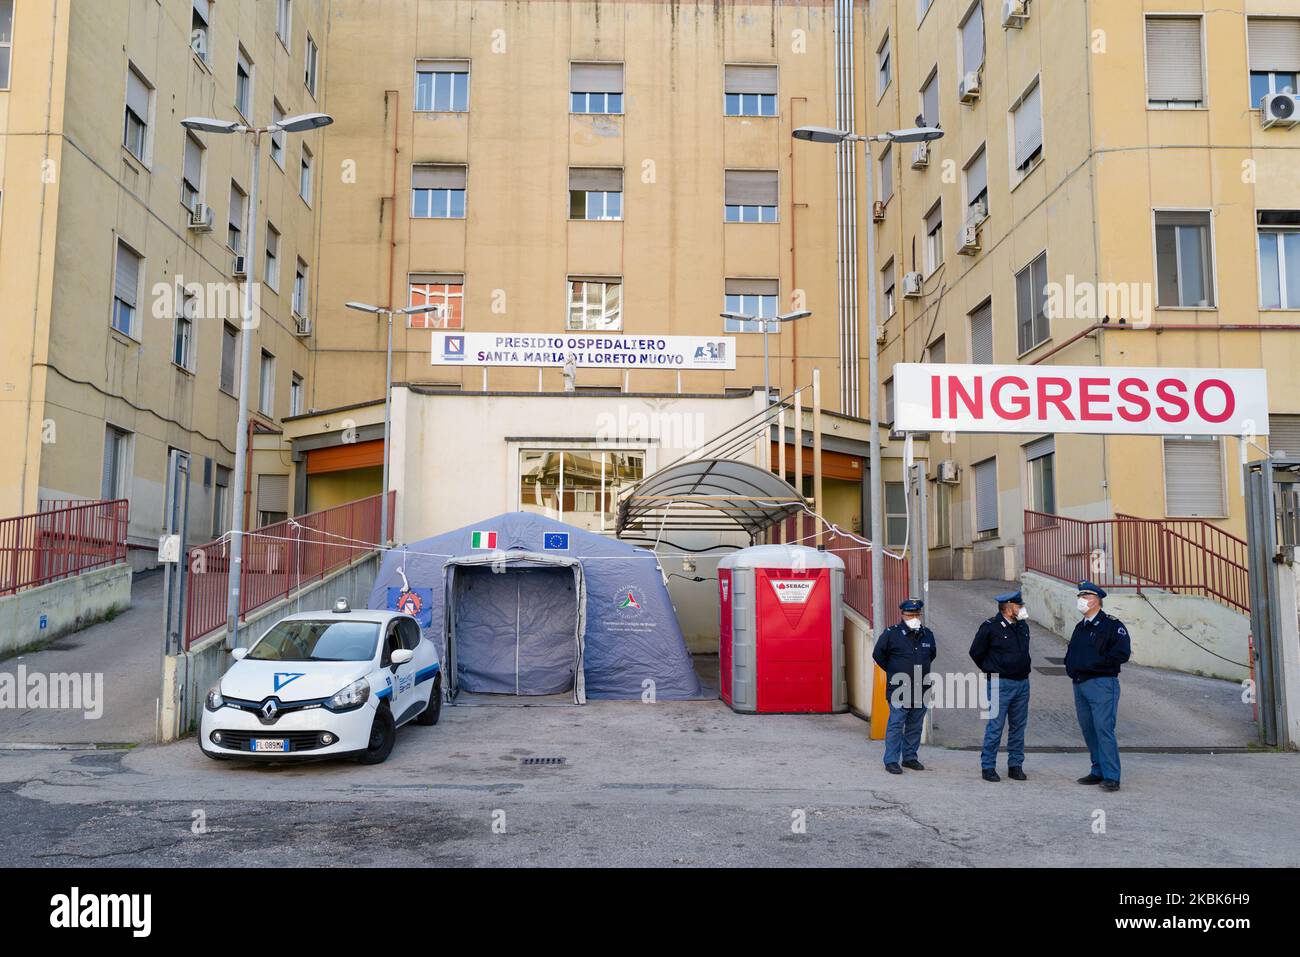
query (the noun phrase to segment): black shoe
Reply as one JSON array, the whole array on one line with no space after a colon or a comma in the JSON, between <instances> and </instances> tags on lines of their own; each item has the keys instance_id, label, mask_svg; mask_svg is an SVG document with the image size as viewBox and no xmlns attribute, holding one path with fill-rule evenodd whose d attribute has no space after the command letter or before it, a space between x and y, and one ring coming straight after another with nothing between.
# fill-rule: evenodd
<instances>
[{"instance_id":1,"label":"black shoe","mask_svg":"<svg viewBox=\"0 0 1300 957\"><path fill-rule=\"evenodd\" d=\"M885 769L888 773L895 774L902 774L902 769L899 764L895 763L885 763Z\"/></svg>"},{"instance_id":2,"label":"black shoe","mask_svg":"<svg viewBox=\"0 0 1300 957\"><path fill-rule=\"evenodd\" d=\"M982 769L982 776L983 780L991 782L998 782L1002 779L994 769Z\"/></svg>"},{"instance_id":3,"label":"black shoe","mask_svg":"<svg viewBox=\"0 0 1300 957\"><path fill-rule=\"evenodd\" d=\"M1114 792L1120 790L1120 782L1115 780L1102 780L1101 785L1102 789L1109 792Z\"/></svg>"},{"instance_id":4,"label":"black shoe","mask_svg":"<svg viewBox=\"0 0 1300 957\"><path fill-rule=\"evenodd\" d=\"M1077 783L1084 785L1091 785L1100 784L1104 780L1100 777L1090 773L1087 776L1077 779Z\"/></svg>"},{"instance_id":5,"label":"black shoe","mask_svg":"<svg viewBox=\"0 0 1300 957\"><path fill-rule=\"evenodd\" d=\"M1021 781L1027 780L1027 777L1020 766L1012 766L1008 768L1008 777L1014 780Z\"/></svg>"},{"instance_id":6,"label":"black shoe","mask_svg":"<svg viewBox=\"0 0 1300 957\"><path fill-rule=\"evenodd\" d=\"M918 771L922 771L926 770L924 765L916 759L903 761L902 766L911 770Z\"/></svg>"}]
</instances>

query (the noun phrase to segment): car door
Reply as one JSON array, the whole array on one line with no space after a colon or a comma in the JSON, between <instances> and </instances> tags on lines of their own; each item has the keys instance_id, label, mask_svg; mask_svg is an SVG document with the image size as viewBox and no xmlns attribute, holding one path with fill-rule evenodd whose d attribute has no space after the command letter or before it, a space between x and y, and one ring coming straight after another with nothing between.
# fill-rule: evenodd
<instances>
[{"instance_id":1,"label":"car door","mask_svg":"<svg viewBox=\"0 0 1300 957\"><path fill-rule=\"evenodd\" d=\"M438 673L438 657L432 641L422 638L421 630L417 621L413 618L399 622L405 646L413 651L412 663L416 687L416 700L426 704Z\"/></svg>"},{"instance_id":2,"label":"car door","mask_svg":"<svg viewBox=\"0 0 1300 957\"><path fill-rule=\"evenodd\" d=\"M401 723L417 714L420 709L412 707L416 702L416 695L414 677L416 666L414 660L394 666L391 657L393 652L406 647L400 627L401 619L395 619L389 622L386 630L383 655L381 662L386 686L391 691L390 706L395 721Z\"/></svg>"}]
</instances>

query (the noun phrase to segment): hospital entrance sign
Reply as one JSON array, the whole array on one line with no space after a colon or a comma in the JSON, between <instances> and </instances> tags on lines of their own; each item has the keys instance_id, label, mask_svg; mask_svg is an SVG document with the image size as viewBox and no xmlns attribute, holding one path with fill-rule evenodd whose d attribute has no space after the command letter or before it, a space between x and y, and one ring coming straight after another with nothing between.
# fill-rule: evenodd
<instances>
[{"instance_id":1,"label":"hospital entrance sign","mask_svg":"<svg viewBox=\"0 0 1300 957\"><path fill-rule=\"evenodd\" d=\"M1264 435L1268 433L1267 385L1264 369L1193 369L1100 366L1058 367L901 363L894 366L895 430L902 432L1065 433L1207 435Z\"/></svg>"},{"instance_id":2,"label":"hospital entrance sign","mask_svg":"<svg viewBox=\"0 0 1300 957\"><path fill-rule=\"evenodd\" d=\"M587 332L556 334L480 333L437 331L432 334L432 365L543 367L563 367L571 354L580 368L695 370L735 370L735 339L730 337L666 336L609 334Z\"/></svg>"}]
</instances>

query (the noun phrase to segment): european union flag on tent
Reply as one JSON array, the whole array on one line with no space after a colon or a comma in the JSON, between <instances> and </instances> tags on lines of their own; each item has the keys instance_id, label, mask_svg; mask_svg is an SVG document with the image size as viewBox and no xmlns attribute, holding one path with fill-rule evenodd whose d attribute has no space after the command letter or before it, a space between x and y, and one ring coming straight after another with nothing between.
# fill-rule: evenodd
<instances>
[{"instance_id":1,"label":"european union flag on tent","mask_svg":"<svg viewBox=\"0 0 1300 957\"><path fill-rule=\"evenodd\" d=\"M567 551L569 548L569 537L568 533L557 533L553 532L544 534L543 545L544 550L558 550Z\"/></svg>"}]
</instances>

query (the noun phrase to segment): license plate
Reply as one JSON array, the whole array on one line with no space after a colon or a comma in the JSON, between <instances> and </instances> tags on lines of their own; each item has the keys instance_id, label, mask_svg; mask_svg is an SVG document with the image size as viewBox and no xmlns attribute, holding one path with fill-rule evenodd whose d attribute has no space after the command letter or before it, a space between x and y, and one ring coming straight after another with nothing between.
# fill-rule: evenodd
<instances>
[{"instance_id":1,"label":"license plate","mask_svg":"<svg viewBox=\"0 0 1300 957\"><path fill-rule=\"evenodd\" d=\"M255 752L288 752L290 749L288 739L253 739L251 750Z\"/></svg>"}]
</instances>

